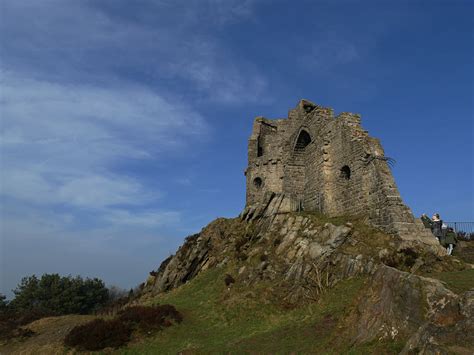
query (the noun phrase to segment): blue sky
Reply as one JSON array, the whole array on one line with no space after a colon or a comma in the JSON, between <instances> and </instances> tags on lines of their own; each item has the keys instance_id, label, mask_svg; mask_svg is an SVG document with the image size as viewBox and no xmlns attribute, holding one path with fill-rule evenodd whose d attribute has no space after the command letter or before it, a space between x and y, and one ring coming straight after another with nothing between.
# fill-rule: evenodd
<instances>
[{"instance_id":1,"label":"blue sky","mask_svg":"<svg viewBox=\"0 0 474 355\"><path fill-rule=\"evenodd\" d=\"M302 97L336 110L361 113L363 126L382 141L386 154L397 161L393 171L402 196L415 214L439 212L445 220L474 221L473 182L474 139L473 116L473 1L347 1L203 0L112 1L2 0L0 4L1 115L0 140L1 275L0 292L9 294L23 276L45 272L100 277L109 284L129 288L143 281L149 272L178 247L187 235L197 232L214 218L237 216L244 206L247 141L255 115L281 119Z\"/></svg>"}]
</instances>

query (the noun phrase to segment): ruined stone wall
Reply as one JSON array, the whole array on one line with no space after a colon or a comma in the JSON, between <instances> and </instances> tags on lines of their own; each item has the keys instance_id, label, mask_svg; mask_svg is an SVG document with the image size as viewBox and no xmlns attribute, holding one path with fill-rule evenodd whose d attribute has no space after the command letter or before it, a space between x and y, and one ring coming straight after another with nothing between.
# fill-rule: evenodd
<instances>
[{"instance_id":1,"label":"ruined stone wall","mask_svg":"<svg viewBox=\"0 0 474 355\"><path fill-rule=\"evenodd\" d=\"M335 118L332 109L319 106L302 99L297 107L289 112L288 119L269 120L259 116L255 121L252 134L249 140L248 158L249 164L246 170L247 186L247 198L246 209L262 210L274 194L284 196L285 211L318 211L330 216L345 215L366 216L370 223L392 233L402 234L419 233L420 227L407 206L403 204L380 143L377 139L371 137L361 126L359 114L343 113ZM276 206L275 212L283 211Z\"/></svg>"},{"instance_id":2,"label":"ruined stone wall","mask_svg":"<svg viewBox=\"0 0 474 355\"><path fill-rule=\"evenodd\" d=\"M246 170L247 190L246 196L247 204L257 204L261 202L266 191L278 192L282 192L283 176L283 167L281 154L282 146L281 139L278 133L278 121L273 121L267 120L259 116L255 121L251 138L249 139L248 154L249 168Z\"/></svg>"}]
</instances>

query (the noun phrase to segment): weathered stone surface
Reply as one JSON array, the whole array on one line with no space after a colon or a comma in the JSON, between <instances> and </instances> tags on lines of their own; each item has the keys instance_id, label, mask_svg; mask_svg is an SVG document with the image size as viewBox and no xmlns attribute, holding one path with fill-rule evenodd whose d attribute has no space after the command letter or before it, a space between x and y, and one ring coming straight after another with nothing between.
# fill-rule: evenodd
<instances>
[{"instance_id":1,"label":"weathered stone surface","mask_svg":"<svg viewBox=\"0 0 474 355\"><path fill-rule=\"evenodd\" d=\"M451 297L451 299L442 299L435 311L431 311L428 315L428 320L423 324L419 328L408 340L401 354L474 354L474 290L466 291L461 297Z\"/></svg>"},{"instance_id":2,"label":"weathered stone surface","mask_svg":"<svg viewBox=\"0 0 474 355\"><path fill-rule=\"evenodd\" d=\"M212 223L198 234L188 238L176 254L163 262L152 281L147 283L147 288L152 288L157 292L165 291L181 285L207 268L214 266L224 266L231 262L239 264L239 269L235 270L235 274L251 283L266 278L273 278L277 272L286 280L290 280L294 287L304 287L306 282L317 274L326 273L327 286L347 277L373 273L381 263L407 270L431 269L432 265L440 265L436 271L441 271L444 264L439 262L439 256L422 243L393 238L383 234L377 235L376 240L369 240L350 224L336 226L330 223L318 224L317 217L291 214L281 214L274 217L262 215L249 221L244 217L229 220L219 219ZM372 249L371 245L384 245L377 249ZM262 264L266 267L254 267Z\"/></svg>"},{"instance_id":3,"label":"weathered stone surface","mask_svg":"<svg viewBox=\"0 0 474 355\"><path fill-rule=\"evenodd\" d=\"M200 233L187 237L183 245L177 250L176 254L171 256L163 261L156 273L153 285L147 285L156 292L162 292L172 289L181 285L193 278L200 272L219 264L225 264L227 253L223 253L224 250L229 249L229 244L232 239L232 234L227 230L233 228L235 220L218 219L206 226ZM240 233L240 229L236 228L234 233Z\"/></svg>"},{"instance_id":4,"label":"weathered stone surface","mask_svg":"<svg viewBox=\"0 0 474 355\"><path fill-rule=\"evenodd\" d=\"M169 290L182 284L196 276L200 270L204 269L209 259L209 245L210 237L199 235L195 235L188 238L178 251L176 257L173 257L168 260L165 265L160 265L159 276L155 282L155 286L158 290L163 291Z\"/></svg>"},{"instance_id":5,"label":"weathered stone surface","mask_svg":"<svg viewBox=\"0 0 474 355\"><path fill-rule=\"evenodd\" d=\"M426 312L427 300L434 297L426 297L424 293L424 282L421 278L398 270L387 266L381 266L374 275L371 283L366 294L359 304L357 311L359 315L357 325L357 334L354 339L358 342L366 342L375 339L381 339L389 337L393 339L398 336L407 336L414 333L424 321L424 315ZM435 294L436 287L440 288L443 286L438 282L434 287L430 287L431 295ZM445 297L451 299L455 297L452 293L447 291ZM438 296L437 300L443 296Z\"/></svg>"},{"instance_id":6,"label":"weathered stone surface","mask_svg":"<svg viewBox=\"0 0 474 355\"><path fill-rule=\"evenodd\" d=\"M378 139L373 138L361 127L359 114L343 113L335 117L332 109L319 106L306 100L301 100L295 109L290 111L287 119L270 120L259 116L255 119L248 147L248 166L245 171L247 183L246 198L246 207L243 213L248 219L295 211L317 211L330 216L343 215L368 216L368 222L390 233L394 233L408 240L420 240L437 248L437 243L430 233L425 230L419 220L414 218L409 208L403 203L388 165L390 159L386 157Z\"/></svg>"},{"instance_id":7,"label":"weathered stone surface","mask_svg":"<svg viewBox=\"0 0 474 355\"><path fill-rule=\"evenodd\" d=\"M363 295L356 310L348 321L354 342L361 343L377 340L409 339L402 354L427 354L462 353L466 351L472 351L474 347L473 323L474 315L474 290L466 292L463 296L456 295L445 287L440 281L407 273L388 266L380 266L373 276L367 290Z\"/></svg>"}]
</instances>

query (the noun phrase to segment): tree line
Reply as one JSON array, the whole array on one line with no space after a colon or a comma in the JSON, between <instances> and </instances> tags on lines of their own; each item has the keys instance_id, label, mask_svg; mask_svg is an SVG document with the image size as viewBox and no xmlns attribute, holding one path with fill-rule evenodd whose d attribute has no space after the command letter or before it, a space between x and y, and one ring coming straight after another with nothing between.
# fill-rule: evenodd
<instances>
[{"instance_id":1,"label":"tree line","mask_svg":"<svg viewBox=\"0 0 474 355\"><path fill-rule=\"evenodd\" d=\"M29 335L20 327L42 317L72 314L92 314L111 307L116 303L124 304L137 292L132 290L128 292L114 286L107 288L102 280L95 278L83 278L79 276L63 276L55 274L44 274L39 278L35 275L24 277L13 291L14 296L12 300L8 301L5 295L0 294L0 339Z\"/></svg>"},{"instance_id":2,"label":"tree line","mask_svg":"<svg viewBox=\"0 0 474 355\"><path fill-rule=\"evenodd\" d=\"M13 291L15 297L8 303L4 295L0 295L0 309L21 312L37 310L44 313L53 315L70 314L88 314L98 309L107 303L110 297L109 291L105 286L103 281L97 278L83 278L79 276L74 277L70 276L61 276L58 274L43 274L40 279L34 275L25 277L21 281Z\"/></svg>"}]
</instances>

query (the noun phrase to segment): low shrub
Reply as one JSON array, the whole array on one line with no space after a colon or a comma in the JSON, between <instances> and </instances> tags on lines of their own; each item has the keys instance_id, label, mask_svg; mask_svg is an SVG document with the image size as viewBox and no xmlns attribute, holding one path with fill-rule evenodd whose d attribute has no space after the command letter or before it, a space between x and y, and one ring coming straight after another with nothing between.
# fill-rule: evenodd
<instances>
[{"instance_id":1,"label":"low shrub","mask_svg":"<svg viewBox=\"0 0 474 355\"><path fill-rule=\"evenodd\" d=\"M171 325L175 322L179 323L182 321L182 317L181 313L177 311L175 307L171 305L159 305L154 307L140 306L135 306L129 307L119 312L118 317L122 322L135 326L144 331L157 330Z\"/></svg>"},{"instance_id":2,"label":"low shrub","mask_svg":"<svg viewBox=\"0 0 474 355\"><path fill-rule=\"evenodd\" d=\"M64 345L80 350L93 351L111 347L116 348L125 345L130 339L133 331L136 329L146 332L157 330L170 326L175 322L182 322L182 316L173 305L160 305L155 307L139 306L134 306L126 308L120 311L115 319L109 320L97 319L83 325L73 328L66 337L64 341Z\"/></svg>"},{"instance_id":3,"label":"low shrub","mask_svg":"<svg viewBox=\"0 0 474 355\"><path fill-rule=\"evenodd\" d=\"M129 302L130 302L131 297L123 297L110 302L105 306L101 307L96 313L98 315L114 315L121 309Z\"/></svg>"},{"instance_id":4,"label":"low shrub","mask_svg":"<svg viewBox=\"0 0 474 355\"><path fill-rule=\"evenodd\" d=\"M411 268L414 264L415 264L418 257L419 257L419 253L415 250L411 248L404 248L399 251L401 261L405 267Z\"/></svg>"},{"instance_id":5,"label":"low shrub","mask_svg":"<svg viewBox=\"0 0 474 355\"><path fill-rule=\"evenodd\" d=\"M79 350L94 351L103 349L108 347L117 348L127 343L130 339L132 328L129 324L118 319L108 320L97 319L80 326L74 327L65 338L64 343L66 346L75 348Z\"/></svg>"},{"instance_id":6,"label":"low shrub","mask_svg":"<svg viewBox=\"0 0 474 355\"><path fill-rule=\"evenodd\" d=\"M42 318L54 315L52 313L42 309L37 308L26 311L16 311L9 308L0 311L0 340L7 340L12 339L18 337L25 337L30 336L34 333L31 330L22 328L20 327Z\"/></svg>"},{"instance_id":7,"label":"low shrub","mask_svg":"<svg viewBox=\"0 0 474 355\"><path fill-rule=\"evenodd\" d=\"M224 281L226 286L228 287L232 284L235 283L235 279L229 274L226 274Z\"/></svg>"},{"instance_id":8,"label":"low shrub","mask_svg":"<svg viewBox=\"0 0 474 355\"><path fill-rule=\"evenodd\" d=\"M18 324L13 321L0 321L0 341L9 340L19 337L27 337L31 336L35 333L29 329L20 327Z\"/></svg>"},{"instance_id":9,"label":"low shrub","mask_svg":"<svg viewBox=\"0 0 474 355\"><path fill-rule=\"evenodd\" d=\"M414 266L416 262L420 255L417 251L411 248L404 248L395 253L395 252L385 254L381 257L381 261L386 265L392 267L405 271L411 270L409 269Z\"/></svg>"},{"instance_id":10,"label":"low shrub","mask_svg":"<svg viewBox=\"0 0 474 355\"><path fill-rule=\"evenodd\" d=\"M49 310L40 308L35 308L25 311L17 312L16 311L15 316L17 324L21 325L25 325L37 320L41 319L46 317L57 316L58 314Z\"/></svg>"}]
</instances>

